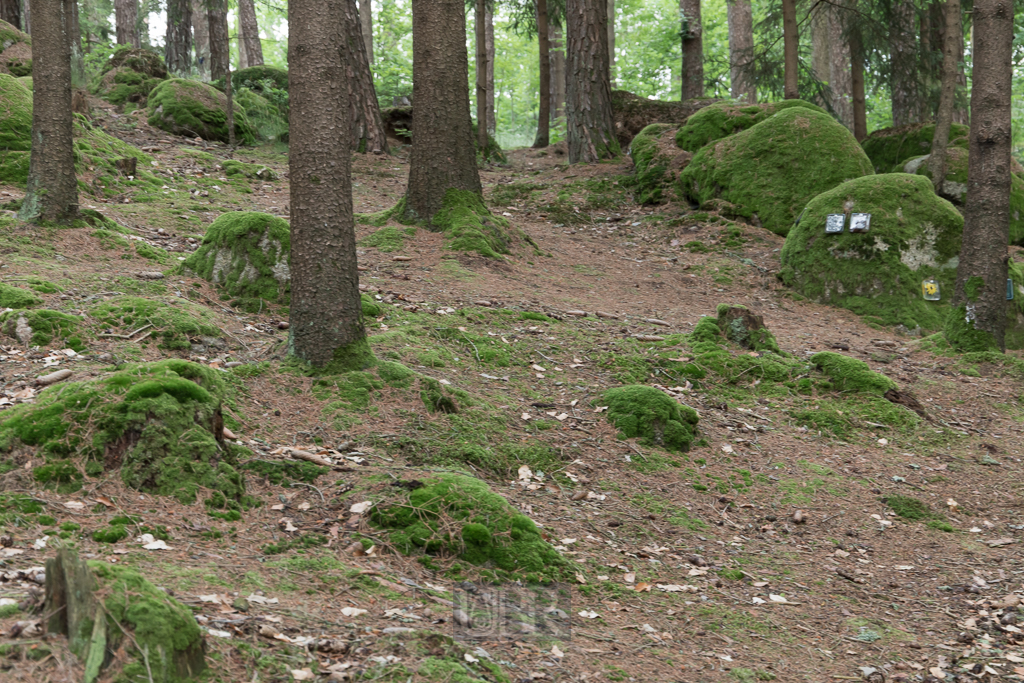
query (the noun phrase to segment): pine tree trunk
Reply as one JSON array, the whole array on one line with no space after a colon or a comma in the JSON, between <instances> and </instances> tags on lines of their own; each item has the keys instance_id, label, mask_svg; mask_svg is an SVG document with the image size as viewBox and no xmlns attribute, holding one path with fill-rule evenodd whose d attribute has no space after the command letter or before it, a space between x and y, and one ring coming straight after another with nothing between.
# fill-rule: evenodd
<instances>
[{"instance_id":1,"label":"pine tree trunk","mask_svg":"<svg viewBox=\"0 0 1024 683\"><path fill-rule=\"evenodd\" d=\"M538 32L539 72L539 91L538 122L536 136L532 148L546 148L550 141L551 95L551 68L549 34L547 0L536 0L536 16Z\"/></svg>"},{"instance_id":2,"label":"pine tree trunk","mask_svg":"<svg viewBox=\"0 0 1024 683\"><path fill-rule=\"evenodd\" d=\"M190 0L167 0L167 21L165 45L165 61L168 72L173 75L178 77L190 75L191 70L192 41L191 24L192 20L191 13L192 8Z\"/></svg>"},{"instance_id":3,"label":"pine tree trunk","mask_svg":"<svg viewBox=\"0 0 1024 683\"><path fill-rule=\"evenodd\" d=\"M487 60L486 37L486 0L475 0L475 42L476 52L475 65L477 144L479 150L483 153L487 147Z\"/></svg>"},{"instance_id":4,"label":"pine tree trunk","mask_svg":"<svg viewBox=\"0 0 1024 683\"><path fill-rule=\"evenodd\" d=\"M0 18L17 28L21 29L21 4L20 0L0 0Z\"/></svg>"},{"instance_id":5,"label":"pine tree trunk","mask_svg":"<svg viewBox=\"0 0 1024 683\"><path fill-rule=\"evenodd\" d=\"M139 0L115 0L115 14L116 40L117 44L130 45L138 49L141 45L138 27L139 14L138 7Z\"/></svg>"},{"instance_id":6,"label":"pine tree trunk","mask_svg":"<svg viewBox=\"0 0 1024 683\"><path fill-rule=\"evenodd\" d=\"M975 0L973 7L973 60L967 194L964 210L965 221L952 309L945 325L945 336L956 348L967 351L1005 350L1006 291L1010 210L1012 58L1014 9L1010 0Z\"/></svg>"},{"instance_id":7,"label":"pine tree trunk","mask_svg":"<svg viewBox=\"0 0 1024 683\"><path fill-rule=\"evenodd\" d=\"M482 193L472 134L467 77L468 59L466 48L466 19L462 0L412 0L413 22L413 141L405 209L407 217L428 222L441 207L447 189L456 189Z\"/></svg>"},{"instance_id":8,"label":"pine tree trunk","mask_svg":"<svg viewBox=\"0 0 1024 683\"><path fill-rule=\"evenodd\" d=\"M291 224L291 291L289 353L317 367L334 370L362 368L371 360L361 316L350 172L351 162L349 134L352 108L345 88L337 87L346 77L346 64L339 56L346 53L345 7L340 0L292 0L288 3L290 87L290 150L289 157Z\"/></svg>"},{"instance_id":9,"label":"pine tree trunk","mask_svg":"<svg viewBox=\"0 0 1024 683\"><path fill-rule=\"evenodd\" d=\"M798 73L798 50L799 42L798 27L796 19L796 0L782 0L784 47L784 99L799 99Z\"/></svg>"},{"instance_id":10,"label":"pine tree trunk","mask_svg":"<svg viewBox=\"0 0 1024 683\"><path fill-rule=\"evenodd\" d=\"M565 116L566 87L567 81L564 38L562 29L549 23L549 42L551 70L551 100L550 107L553 122L557 119Z\"/></svg>"},{"instance_id":11,"label":"pine tree trunk","mask_svg":"<svg viewBox=\"0 0 1024 683\"><path fill-rule=\"evenodd\" d=\"M810 19L811 47L811 69L815 79L826 86L830 85L829 47L828 42L830 38L827 13L830 6L822 3L816 3L812 11ZM816 104L825 108L831 105L830 99L821 94L813 98Z\"/></svg>"},{"instance_id":12,"label":"pine tree trunk","mask_svg":"<svg viewBox=\"0 0 1024 683\"><path fill-rule=\"evenodd\" d=\"M364 37L355 0L343 0L346 47L344 56L347 63L347 81L353 117L353 140L351 146L354 151L362 153L370 152L377 154L389 152L385 130L382 122L379 104L374 86L372 73L366 53Z\"/></svg>"},{"instance_id":13,"label":"pine tree trunk","mask_svg":"<svg viewBox=\"0 0 1024 683\"><path fill-rule=\"evenodd\" d=\"M965 39L962 25L958 35L958 49L957 58L959 69L957 85L961 92L967 91L967 81L965 69ZM956 106L954 117L954 123L969 124L969 114L967 105Z\"/></svg>"},{"instance_id":14,"label":"pine tree trunk","mask_svg":"<svg viewBox=\"0 0 1024 683\"><path fill-rule=\"evenodd\" d=\"M859 28L852 28L848 37L851 60L851 82L852 104L853 132L856 139L861 142L867 135L866 110L866 98L864 76L864 57L861 36Z\"/></svg>"},{"instance_id":15,"label":"pine tree trunk","mask_svg":"<svg viewBox=\"0 0 1024 683\"><path fill-rule=\"evenodd\" d=\"M74 165L70 25L72 0L32 0L35 6L33 42L33 90L32 143L26 192L19 215L23 221L66 223L78 217L78 188Z\"/></svg>"},{"instance_id":16,"label":"pine tree trunk","mask_svg":"<svg viewBox=\"0 0 1024 683\"><path fill-rule=\"evenodd\" d=\"M830 38L829 63L830 84L832 92L832 107L839 121L850 130L853 130L852 83L851 74L851 57L848 42L844 39L848 31L844 24L848 14L835 5L829 5L829 34Z\"/></svg>"},{"instance_id":17,"label":"pine tree trunk","mask_svg":"<svg viewBox=\"0 0 1024 683\"><path fill-rule=\"evenodd\" d=\"M30 0L23 0L22 11L22 17L23 25L22 30L27 34L31 35L31 15Z\"/></svg>"},{"instance_id":18,"label":"pine tree trunk","mask_svg":"<svg viewBox=\"0 0 1024 683\"><path fill-rule=\"evenodd\" d=\"M487 132L492 135L496 132L494 75L495 61L495 42L493 18L493 2L488 2L485 12L485 43L487 55L486 74L486 108Z\"/></svg>"},{"instance_id":19,"label":"pine tree trunk","mask_svg":"<svg viewBox=\"0 0 1024 683\"><path fill-rule=\"evenodd\" d=\"M893 126L902 126L920 121L920 106L917 83L918 79L916 31L917 26L915 5L913 0L894 0L892 8L892 23L890 29L890 86Z\"/></svg>"},{"instance_id":20,"label":"pine tree trunk","mask_svg":"<svg viewBox=\"0 0 1024 683\"><path fill-rule=\"evenodd\" d=\"M941 83L940 98L936 115L936 124L928 163L936 193L940 193L945 179L948 141L954 113L956 86L959 74L959 65L956 60L959 43L957 35L961 32L961 13L960 0L945 0L945 28L943 34L943 58L940 77Z\"/></svg>"},{"instance_id":21,"label":"pine tree trunk","mask_svg":"<svg viewBox=\"0 0 1024 683\"><path fill-rule=\"evenodd\" d=\"M366 56L370 65L374 63L373 31L372 10L372 5L370 0L359 0L358 4L361 32L364 40Z\"/></svg>"},{"instance_id":22,"label":"pine tree trunk","mask_svg":"<svg viewBox=\"0 0 1024 683\"><path fill-rule=\"evenodd\" d=\"M566 108L569 163L590 162L617 156L620 151L613 120L607 62L608 57L605 0L566 0L567 37L567 69Z\"/></svg>"},{"instance_id":23,"label":"pine tree trunk","mask_svg":"<svg viewBox=\"0 0 1024 683\"><path fill-rule=\"evenodd\" d=\"M751 0L727 0L727 10L730 62L731 94L733 98L750 103L756 103L756 87L752 73L754 48Z\"/></svg>"},{"instance_id":24,"label":"pine tree trunk","mask_svg":"<svg viewBox=\"0 0 1024 683\"><path fill-rule=\"evenodd\" d=\"M195 49L195 65L200 80L205 81L210 80L210 57L209 24L208 16L205 5L206 0L192 0L192 20Z\"/></svg>"},{"instance_id":25,"label":"pine tree trunk","mask_svg":"<svg viewBox=\"0 0 1024 683\"><path fill-rule=\"evenodd\" d=\"M239 24L246 56L246 67L259 66L264 64L264 60L255 7L254 0L238 0L240 20Z\"/></svg>"},{"instance_id":26,"label":"pine tree trunk","mask_svg":"<svg viewBox=\"0 0 1024 683\"><path fill-rule=\"evenodd\" d=\"M229 35L227 19L227 0L206 0L209 31L210 53L210 72L212 81L225 77L229 66L230 53L229 44Z\"/></svg>"},{"instance_id":27,"label":"pine tree trunk","mask_svg":"<svg viewBox=\"0 0 1024 683\"><path fill-rule=\"evenodd\" d=\"M70 36L72 84L73 88L84 88L86 84L86 78L79 15L79 9L77 0L71 0L69 7L71 12L69 27Z\"/></svg>"},{"instance_id":28,"label":"pine tree trunk","mask_svg":"<svg viewBox=\"0 0 1024 683\"><path fill-rule=\"evenodd\" d=\"M136 24L140 47L152 48L149 31L150 0L139 0ZM156 7L159 8L159 3Z\"/></svg>"},{"instance_id":29,"label":"pine tree trunk","mask_svg":"<svg viewBox=\"0 0 1024 683\"><path fill-rule=\"evenodd\" d=\"M684 100L702 97L704 92L703 51L701 9L700 0L680 0L680 12L682 19L681 33L682 37L682 84L681 99Z\"/></svg>"},{"instance_id":30,"label":"pine tree trunk","mask_svg":"<svg viewBox=\"0 0 1024 683\"><path fill-rule=\"evenodd\" d=\"M609 67L609 83L614 90L616 81L615 74L616 59L615 58L615 0L607 0L607 14L608 49L609 55L608 61Z\"/></svg>"},{"instance_id":31,"label":"pine tree trunk","mask_svg":"<svg viewBox=\"0 0 1024 683\"><path fill-rule=\"evenodd\" d=\"M240 9L236 18L236 34L238 58L238 70L245 69L248 65L248 58L246 52L246 45L243 34L244 34L244 28L240 22Z\"/></svg>"}]
</instances>

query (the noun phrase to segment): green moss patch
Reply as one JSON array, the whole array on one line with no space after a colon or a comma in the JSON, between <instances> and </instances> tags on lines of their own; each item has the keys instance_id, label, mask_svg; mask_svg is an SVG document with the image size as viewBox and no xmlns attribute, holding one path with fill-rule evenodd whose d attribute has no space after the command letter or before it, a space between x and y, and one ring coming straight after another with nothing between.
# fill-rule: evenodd
<instances>
[{"instance_id":1,"label":"green moss patch","mask_svg":"<svg viewBox=\"0 0 1024 683\"><path fill-rule=\"evenodd\" d=\"M142 74L125 67L121 67L107 72L97 79L92 88L93 93L111 104L122 105L129 103L145 104L150 93L162 80Z\"/></svg>"},{"instance_id":2,"label":"green moss patch","mask_svg":"<svg viewBox=\"0 0 1024 683\"><path fill-rule=\"evenodd\" d=\"M276 140L288 141L289 124L285 114L275 105L255 91L248 88L242 88L234 92L234 100L236 104L244 109L250 123L258 135L260 140L268 142Z\"/></svg>"},{"instance_id":3,"label":"green moss patch","mask_svg":"<svg viewBox=\"0 0 1024 683\"><path fill-rule=\"evenodd\" d=\"M840 392L868 393L883 396L888 390L897 388L896 383L887 377L871 370L867 364L863 361L832 352L820 352L811 356L811 362L832 380L834 387Z\"/></svg>"},{"instance_id":4,"label":"green moss patch","mask_svg":"<svg viewBox=\"0 0 1024 683\"><path fill-rule=\"evenodd\" d=\"M83 349L81 342L75 335L82 320L79 316L70 315L57 311L43 309L23 311L13 311L0 314L0 328L6 336L20 340L18 328L22 329L24 334L30 335L29 344L35 346L47 346L56 339L62 341L62 347L68 339L75 337L79 350ZM31 332L25 333L25 325Z\"/></svg>"},{"instance_id":5,"label":"green moss patch","mask_svg":"<svg viewBox=\"0 0 1024 683\"><path fill-rule=\"evenodd\" d=\"M135 330L148 324L153 326L153 337L159 340L159 347L168 350L188 350L191 346L191 340L203 337L221 337L222 333L214 323L208 310L179 298L164 300L158 300L127 296L118 296L94 306L88 311L91 317L123 334Z\"/></svg>"},{"instance_id":6,"label":"green moss patch","mask_svg":"<svg viewBox=\"0 0 1024 683\"><path fill-rule=\"evenodd\" d=\"M886 326L902 325L909 329L937 330L942 326L955 281L964 219L949 202L936 196L929 181L924 177L905 174L885 174L854 179L820 195L809 202L798 224L789 234L782 250L779 279L809 299L842 307L864 316L867 321ZM870 231L866 233L825 234L827 214L856 212L871 213ZM934 278L940 285L941 301L923 300L922 282Z\"/></svg>"},{"instance_id":7,"label":"green moss patch","mask_svg":"<svg viewBox=\"0 0 1024 683\"><path fill-rule=\"evenodd\" d=\"M392 543L401 551L408 554L420 552L453 556L475 565L491 567L512 574L547 580L558 578L568 567L568 562L543 539L532 520L514 510L503 497L495 493L481 480L457 474L445 474L427 480L423 486L409 492L406 499L376 507L370 516L373 523L386 530Z\"/></svg>"},{"instance_id":8,"label":"green moss patch","mask_svg":"<svg viewBox=\"0 0 1024 683\"><path fill-rule=\"evenodd\" d=\"M935 128L934 123L919 123L905 126L877 130L864 139L862 146L877 173L890 173L909 158L930 154ZM950 131L949 146L967 148L969 127L962 124L953 123Z\"/></svg>"},{"instance_id":9,"label":"green moss patch","mask_svg":"<svg viewBox=\"0 0 1024 683\"><path fill-rule=\"evenodd\" d=\"M894 495L881 499L885 504L889 506L896 515L906 520L925 522L928 527L947 532L953 532L954 528L950 525L945 516L932 510L927 504L920 500L909 496L901 495Z\"/></svg>"},{"instance_id":10,"label":"green moss patch","mask_svg":"<svg viewBox=\"0 0 1024 683\"><path fill-rule=\"evenodd\" d=\"M731 214L747 218L780 235L786 235L809 200L845 181L873 173L870 162L850 132L830 116L805 107L792 107L783 110L748 129L702 148L678 177L677 187L680 194L700 203L718 200L728 202Z\"/></svg>"},{"instance_id":11,"label":"green moss patch","mask_svg":"<svg viewBox=\"0 0 1024 683\"><path fill-rule=\"evenodd\" d=\"M23 309L41 305L43 302L41 298L31 291L4 283L0 283L0 308Z\"/></svg>"},{"instance_id":12,"label":"green moss patch","mask_svg":"<svg viewBox=\"0 0 1024 683\"><path fill-rule=\"evenodd\" d=\"M224 142L228 142L228 133L226 121L226 96L208 84L182 79L170 79L163 82L151 92L148 101L149 124L166 131L175 134ZM239 107L234 110L235 137L238 144L255 144L256 132L250 124L243 109Z\"/></svg>"},{"instance_id":13,"label":"green moss patch","mask_svg":"<svg viewBox=\"0 0 1024 683\"><path fill-rule=\"evenodd\" d=\"M651 124L639 132L630 144L629 154L634 163L634 175L625 183L633 189L634 200L641 204L657 204L667 199L666 190L675 179L675 174L688 163L692 157L689 153L680 151L674 147L672 139L673 126L666 124Z\"/></svg>"},{"instance_id":14,"label":"green moss patch","mask_svg":"<svg viewBox=\"0 0 1024 683\"><path fill-rule=\"evenodd\" d=\"M694 152L712 142L749 128L782 110L795 107L808 109L821 113L826 113L822 108L805 101L798 99L748 105L725 102L714 103L701 109L690 116L675 135L675 144L681 149Z\"/></svg>"},{"instance_id":15,"label":"green moss patch","mask_svg":"<svg viewBox=\"0 0 1024 683\"><path fill-rule=\"evenodd\" d=\"M658 389L642 385L632 385L608 390L603 395L601 401L608 406L607 418L621 433L624 438L640 438L645 443L662 447L671 451L688 451L695 438L699 416L696 410L682 404Z\"/></svg>"},{"instance_id":16,"label":"green moss patch","mask_svg":"<svg viewBox=\"0 0 1024 683\"><path fill-rule=\"evenodd\" d=\"M729 340L746 348L759 352L768 352L783 355L774 336L764 325L763 319L759 316L754 314L745 306L737 305L720 304L717 308L717 325Z\"/></svg>"},{"instance_id":17,"label":"green moss patch","mask_svg":"<svg viewBox=\"0 0 1024 683\"><path fill-rule=\"evenodd\" d=\"M155 51L144 48L134 48L129 45L118 45L103 71L106 72L120 68L126 68L153 78L164 79L168 76L162 57Z\"/></svg>"},{"instance_id":18,"label":"green moss patch","mask_svg":"<svg viewBox=\"0 0 1024 683\"><path fill-rule=\"evenodd\" d=\"M433 231L445 233L446 241L446 248L458 251L472 251L491 258L500 258L509 252L508 222L503 218L492 215L485 205L481 196L473 192L463 190L449 189L446 193L441 209L435 214L428 228Z\"/></svg>"},{"instance_id":19,"label":"green moss patch","mask_svg":"<svg viewBox=\"0 0 1024 683\"><path fill-rule=\"evenodd\" d=\"M416 235L416 228L411 226L403 228L392 226L386 226L359 240L359 245L365 247L370 247L375 248L382 252L392 252L402 250L406 238Z\"/></svg>"},{"instance_id":20,"label":"green moss patch","mask_svg":"<svg viewBox=\"0 0 1024 683\"><path fill-rule=\"evenodd\" d=\"M31 37L11 24L0 20L0 72L18 77L29 76L32 72L32 64Z\"/></svg>"},{"instance_id":21,"label":"green moss patch","mask_svg":"<svg viewBox=\"0 0 1024 683\"><path fill-rule=\"evenodd\" d=\"M29 151L31 147L32 101L32 92L14 77L7 74L0 74L0 149L5 150Z\"/></svg>"},{"instance_id":22,"label":"green moss patch","mask_svg":"<svg viewBox=\"0 0 1024 683\"><path fill-rule=\"evenodd\" d=\"M478 161L505 164L508 162L507 157L498 143L489 132L487 135L487 145L482 150L479 146L478 129L475 120L472 124L472 132Z\"/></svg>"},{"instance_id":23,"label":"green moss patch","mask_svg":"<svg viewBox=\"0 0 1024 683\"><path fill-rule=\"evenodd\" d=\"M277 173L267 166L242 162L237 160L229 159L221 162L221 167L227 177L242 177L250 179L257 179L265 181L273 181L278 179Z\"/></svg>"}]
</instances>

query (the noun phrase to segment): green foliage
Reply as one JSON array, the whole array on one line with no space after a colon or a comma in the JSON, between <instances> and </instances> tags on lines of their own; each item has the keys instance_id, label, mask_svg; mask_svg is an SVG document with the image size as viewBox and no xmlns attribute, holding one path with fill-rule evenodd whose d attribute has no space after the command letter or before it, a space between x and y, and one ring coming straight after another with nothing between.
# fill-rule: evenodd
<instances>
[{"instance_id":1,"label":"green foliage","mask_svg":"<svg viewBox=\"0 0 1024 683\"><path fill-rule=\"evenodd\" d=\"M800 212L811 199L845 181L873 173L869 161L849 131L831 117L804 107L790 107L748 129L702 148L678 177L677 187L680 194L701 203L716 199L727 202L733 214L757 220L766 228L781 235L786 235Z\"/></svg>"},{"instance_id":2,"label":"green foliage","mask_svg":"<svg viewBox=\"0 0 1024 683\"><path fill-rule=\"evenodd\" d=\"M871 370L867 364L863 361L832 352L820 352L811 356L810 361L830 378L836 390L843 392L858 393L867 393L880 396L889 390L897 388L896 383L887 377Z\"/></svg>"},{"instance_id":3,"label":"green foliage","mask_svg":"<svg viewBox=\"0 0 1024 683\"><path fill-rule=\"evenodd\" d=\"M150 94L148 101L149 124L171 133L228 143L228 133L226 121L226 96L211 86L201 82L174 78L162 82ZM250 124L243 109L237 108L234 112L235 136L238 144L255 144L256 132Z\"/></svg>"},{"instance_id":4,"label":"green foliage","mask_svg":"<svg viewBox=\"0 0 1024 683\"><path fill-rule=\"evenodd\" d=\"M695 438L699 416L694 409L682 405L660 390L645 385L632 385L606 391L601 399L608 407L607 418L622 434L623 439L638 437L648 444L661 446L670 451L688 451Z\"/></svg>"},{"instance_id":5,"label":"green foliage","mask_svg":"<svg viewBox=\"0 0 1024 683\"><path fill-rule=\"evenodd\" d=\"M186 350L191 348L191 338L206 336L219 338L222 334L219 328L213 323L211 313L206 309L181 298L163 300L126 296L116 296L90 308L89 313L91 317L106 325L112 326L124 332L133 331L148 324L153 325L153 336L159 340L159 347L168 350Z\"/></svg>"},{"instance_id":6,"label":"green foliage","mask_svg":"<svg viewBox=\"0 0 1024 683\"><path fill-rule=\"evenodd\" d=\"M715 103L701 109L689 117L676 133L675 142L678 147L684 150L695 152L710 143L751 127L785 109L796 107L806 108L823 114L827 113L818 106L802 100L797 99L748 105L729 102Z\"/></svg>"},{"instance_id":7,"label":"green foliage","mask_svg":"<svg viewBox=\"0 0 1024 683\"><path fill-rule=\"evenodd\" d=\"M491 258L502 258L502 254L509 253L508 221L491 213L484 204L481 196L476 193L464 190L448 189L445 195L442 207L434 216L427 228L433 231L445 233L446 241L446 248L458 251L472 251Z\"/></svg>"},{"instance_id":8,"label":"green foliage","mask_svg":"<svg viewBox=\"0 0 1024 683\"><path fill-rule=\"evenodd\" d=\"M31 291L4 283L0 283L0 308L23 309L40 305L44 302Z\"/></svg>"},{"instance_id":9,"label":"green foliage","mask_svg":"<svg viewBox=\"0 0 1024 683\"><path fill-rule=\"evenodd\" d=\"M890 173L911 158L929 154L936 126L932 123L918 123L899 127L876 130L863 140L862 146L877 173ZM950 131L949 142L950 147L967 147L969 128L963 124L953 123Z\"/></svg>"}]
</instances>

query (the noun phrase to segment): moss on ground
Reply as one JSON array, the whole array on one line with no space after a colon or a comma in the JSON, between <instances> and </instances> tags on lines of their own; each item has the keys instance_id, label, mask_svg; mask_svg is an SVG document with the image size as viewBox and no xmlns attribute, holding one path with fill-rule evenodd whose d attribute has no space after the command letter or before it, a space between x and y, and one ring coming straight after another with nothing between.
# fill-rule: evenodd
<instances>
[{"instance_id":1,"label":"moss on ground","mask_svg":"<svg viewBox=\"0 0 1024 683\"><path fill-rule=\"evenodd\" d=\"M90 316L105 325L110 326L120 333L128 333L148 324L152 326L153 337L159 340L159 347L166 350L188 350L191 346L191 339L205 336L218 338L222 336L220 329L215 325L208 310L179 298L164 300L158 300L127 296L118 296L93 306L89 311Z\"/></svg>"},{"instance_id":2,"label":"moss on ground","mask_svg":"<svg viewBox=\"0 0 1024 683\"><path fill-rule=\"evenodd\" d=\"M697 411L677 401L658 389L642 385L632 385L608 390L602 395L601 402L608 406L607 418L621 433L623 438L639 438L646 444L660 446L667 450L686 452L696 438L696 429L699 419Z\"/></svg>"},{"instance_id":3,"label":"moss on ground","mask_svg":"<svg viewBox=\"0 0 1024 683\"><path fill-rule=\"evenodd\" d=\"M393 226L385 226L359 240L359 245L365 247L370 247L375 248L382 252L392 252L402 250L406 238L416 235L416 228L412 226L401 228Z\"/></svg>"},{"instance_id":4,"label":"moss on ground","mask_svg":"<svg viewBox=\"0 0 1024 683\"><path fill-rule=\"evenodd\" d=\"M796 107L809 109L823 114L827 113L818 106L802 100L797 99L747 105L728 102L718 102L703 108L691 115L675 134L675 142L678 147L686 151L695 152L710 143L751 127L782 110Z\"/></svg>"},{"instance_id":5,"label":"moss on ground","mask_svg":"<svg viewBox=\"0 0 1024 683\"><path fill-rule=\"evenodd\" d=\"M226 119L226 96L211 86L201 82L175 78L164 81L151 92L148 101L148 124L174 134L224 142L228 142L228 133ZM239 144L255 144L256 132L250 124L243 109L237 107L234 113L235 137Z\"/></svg>"},{"instance_id":6,"label":"moss on ground","mask_svg":"<svg viewBox=\"0 0 1024 683\"><path fill-rule=\"evenodd\" d=\"M928 527L947 532L953 532L954 528L950 525L945 516L932 510L927 504L920 500L909 496L901 495L894 495L882 499L884 503L890 507L897 516L910 521L918 521L925 522Z\"/></svg>"},{"instance_id":7,"label":"moss on ground","mask_svg":"<svg viewBox=\"0 0 1024 683\"><path fill-rule=\"evenodd\" d=\"M402 552L408 554L420 552L453 556L475 565L491 567L508 573L533 579L558 579L570 564L543 539L532 520L516 512L503 497L495 493L481 480L457 474L446 474L428 479L423 486L409 492L407 499L392 505L381 505L370 514L373 523L388 531L389 540Z\"/></svg>"},{"instance_id":8,"label":"moss on ground","mask_svg":"<svg viewBox=\"0 0 1024 683\"><path fill-rule=\"evenodd\" d=\"M288 266L290 253L290 225L282 218L258 212L229 212L223 214L208 227L200 247L184 261L183 266L216 285L223 296L236 300L238 305L248 310L260 306L265 302L287 305L290 300L290 271Z\"/></svg>"},{"instance_id":9,"label":"moss on ground","mask_svg":"<svg viewBox=\"0 0 1024 683\"><path fill-rule=\"evenodd\" d=\"M482 197L473 191L447 189L441 208L429 223L424 224L430 231L443 233L446 239L445 248L460 251L472 251L491 258L500 258L509 252L510 237L508 233L508 221L491 213L484 203ZM360 223L382 227L388 220L395 219L410 225L418 224L416 216L406 214L406 202L404 197L398 204L390 209L374 214L356 216Z\"/></svg>"},{"instance_id":10,"label":"moss on ground","mask_svg":"<svg viewBox=\"0 0 1024 683\"><path fill-rule=\"evenodd\" d=\"M666 124L651 124L638 133L630 143L629 154L634 163L634 173L627 183L632 189L635 201L640 204L657 204L666 199L665 192L674 179L674 173L685 159L688 163L689 155L685 155L683 160L677 160L683 154L669 147L673 126Z\"/></svg>"},{"instance_id":11,"label":"moss on ground","mask_svg":"<svg viewBox=\"0 0 1024 683\"><path fill-rule=\"evenodd\" d=\"M811 356L810 361L831 379L836 390L841 392L860 393L866 393L882 396L886 391L897 388L896 383L884 375L875 372L863 361L833 352L820 352Z\"/></svg>"},{"instance_id":12,"label":"moss on ground","mask_svg":"<svg viewBox=\"0 0 1024 683\"><path fill-rule=\"evenodd\" d=\"M29 308L41 305L44 301L32 291L4 283L0 283L0 308L23 309Z\"/></svg>"},{"instance_id":13,"label":"moss on ground","mask_svg":"<svg viewBox=\"0 0 1024 683\"><path fill-rule=\"evenodd\" d=\"M472 124L472 131L478 162L486 162L504 164L508 163L507 157L500 146L490 133L487 134L487 145L481 150L479 146L478 129L475 120Z\"/></svg>"},{"instance_id":14,"label":"moss on ground","mask_svg":"<svg viewBox=\"0 0 1024 683\"><path fill-rule=\"evenodd\" d=\"M798 224L789 234L781 253L782 267L778 276L786 285L812 300L842 307L864 316L867 321L884 326L902 325L909 329L937 330L942 327L955 281L964 219L949 202L936 196L929 181L924 177L905 174L885 174L852 180L818 196L809 202ZM826 215L837 213L871 213L869 233L825 234ZM922 281L933 278L939 282L941 301L925 301L922 294Z\"/></svg>"},{"instance_id":15,"label":"moss on ground","mask_svg":"<svg viewBox=\"0 0 1024 683\"><path fill-rule=\"evenodd\" d=\"M918 123L904 126L877 130L864 139L862 146L877 173L888 173L893 171L908 159L930 153L935 127L934 123ZM969 126L953 123L950 133L949 142L950 147L967 147Z\"/></svg>"},{"instance_id":16,"label":"moss on ground","mask_svg":"<svg viewBox=\"0 0 1024 683\"><path fill-rule=\"evenodd\" d=\"M48 346L54 339L61 340L61 346L67 344L77 352L85 349L77 335L77 330L82 321L81 317L46 309L38 309L23 311L13 311L0 314L0 329L6 335L14 339L19 339L17 328L25 324L31 329L30 346Z\"/></svg>"},{"instance_id":17,"label":"moss on ground","mask_svg":"<svg viewBox=\"0 0 1024 683\"><path fill-rule=\"evenodd\" d=\"M250 88L241 88L234 92L234 101L244 109L249 122L257 134L260 140L268 142L276 140L287 141L289 130L288 120L278 107Z\"/></svg>"},{"instance_id":18,"label":"moss on ground","mask_svg":"<svg viewBox=\"0 0 1024 683\"><path fill-rule=\"evenodd\" d=\"M265 181L273 181L278 179L277 173L267 166L258 164L253 164L231 159L221 161L221 167L227 177L244 177L248 179L257 179Z\"/></svg>"},{"instance_id":19,"label":"moss on ground","mask_svg":"<svg viewBox=\"0 0 1024 683\"><path fill-rule=\"evenodd\" d=\"M793 107L783 110L748 129L701 149L677 178L678 193L700 203L716 200L727 202L729 213L747 218L780 235L786 235L808 200L846 181L873 173L870 162L850 132L830 116L805 107Z\"/></svg>"}]
</instances>

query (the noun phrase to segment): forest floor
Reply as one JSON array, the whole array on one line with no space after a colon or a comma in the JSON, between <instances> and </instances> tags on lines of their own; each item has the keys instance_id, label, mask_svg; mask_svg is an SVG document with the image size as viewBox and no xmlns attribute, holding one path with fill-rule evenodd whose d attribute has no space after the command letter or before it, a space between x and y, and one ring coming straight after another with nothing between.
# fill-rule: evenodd
<instances>
[{"instance_id":1,"label":"forest floor","mask_svg":"<svg viewBox=\"0 0 1024 683\"><path fill-rule=\"evenodd\" d=\"M557 150L513 150L506 165L481 170L488 206L537 245L522 239L502 262L446 250L435 232L357 224L360 241L381 229L377 247L359 246L360 287L386 305L368 329L375 354L469 393L476 405L454 414L429 412L414 391L376 388L362 404L283 367L286 312L270 304L256 314L234 309L206 282L171 270L224 210L258 210L288 215L287 150L273 147L239 150L234 157L273 168L280 180L226 178L216 169L227 148L186 141L149 128L143 118L96 111L97 124L152 154L165 188L102 201L83 193L81 200L128 230L129 241L101 240L94 229L38 230L11 221L0 228L0 281L15 283L39 276L64 290L41 295L49 308L77 314L119 293L162 301L189 299L224 333L183 352L162 351L150 339L109 337L100 321L86 317L86 351L73 359L6 340L0 360L5 405L32 398L31 378L54 366L72 368L76 378L102 375L113 363L181 357L230 370L232 429L258 462L280 463L296 448L334 459L334 467L301 481L247 473L247 491L263 502L232 522L208 517L201 502L187 505L126 489L115 471L86 481L85 489L65 494L40 488L27 473L33 457L0 481L0 496L28 495L42 506L33 513L8 507L2 523L13 544L0 550L0 598L38 600L39 591L22 570L43 565L59 543L72 543L88 558L133 566L194 610L205 629L212 681L359 680L390 681L750 681L935 680L1024 680L1024 615L1014 610L1024 597L1024 497L1022 367L1015 359L978 363L936 354L920 341L870 326L853 313L801 300L776 281L782 237L679 204L637 207L625 185L629 161L569 167ZM547 629L511 625L469 629L453 620L453 600L490 593L477 568L442 556L424 562L397 552L351 505L395 499L396 484L453 468L477 475L532 520L575 567L569 596ZM661 358L692 355L686 334L721 303L745 305L762 317L783 350L799 360L826 349L860 359L916 396L928 415L881 424L851 396L764 379L758 371L688 381L665 371ZM599 411L602 391L630 383L664 384L700 413L700 442L683 455L620 438ZM5 681L80 681L83 668L57 639L32 638L30 614L0 606L0 632L18 637L0 637L0 677ZM353 167L355 210L365 214L390 207L402 197L408 170L408 147L390 156L356 156ZM124 514L168 531L167 549L145 550L130 537L114 544L94 542L91 533ZM485 449L491 459L459 463L451 456L461 446ZM910 498L925 503L923 517L890 502ZM352 549L355 538L380 539L372 553ZM138 272L165 271L164 280L139 279ZM2 186L0 196L17 200L22 189ZM318 537L309 547L284 541Z\"/></svg>"}]
</instances>

